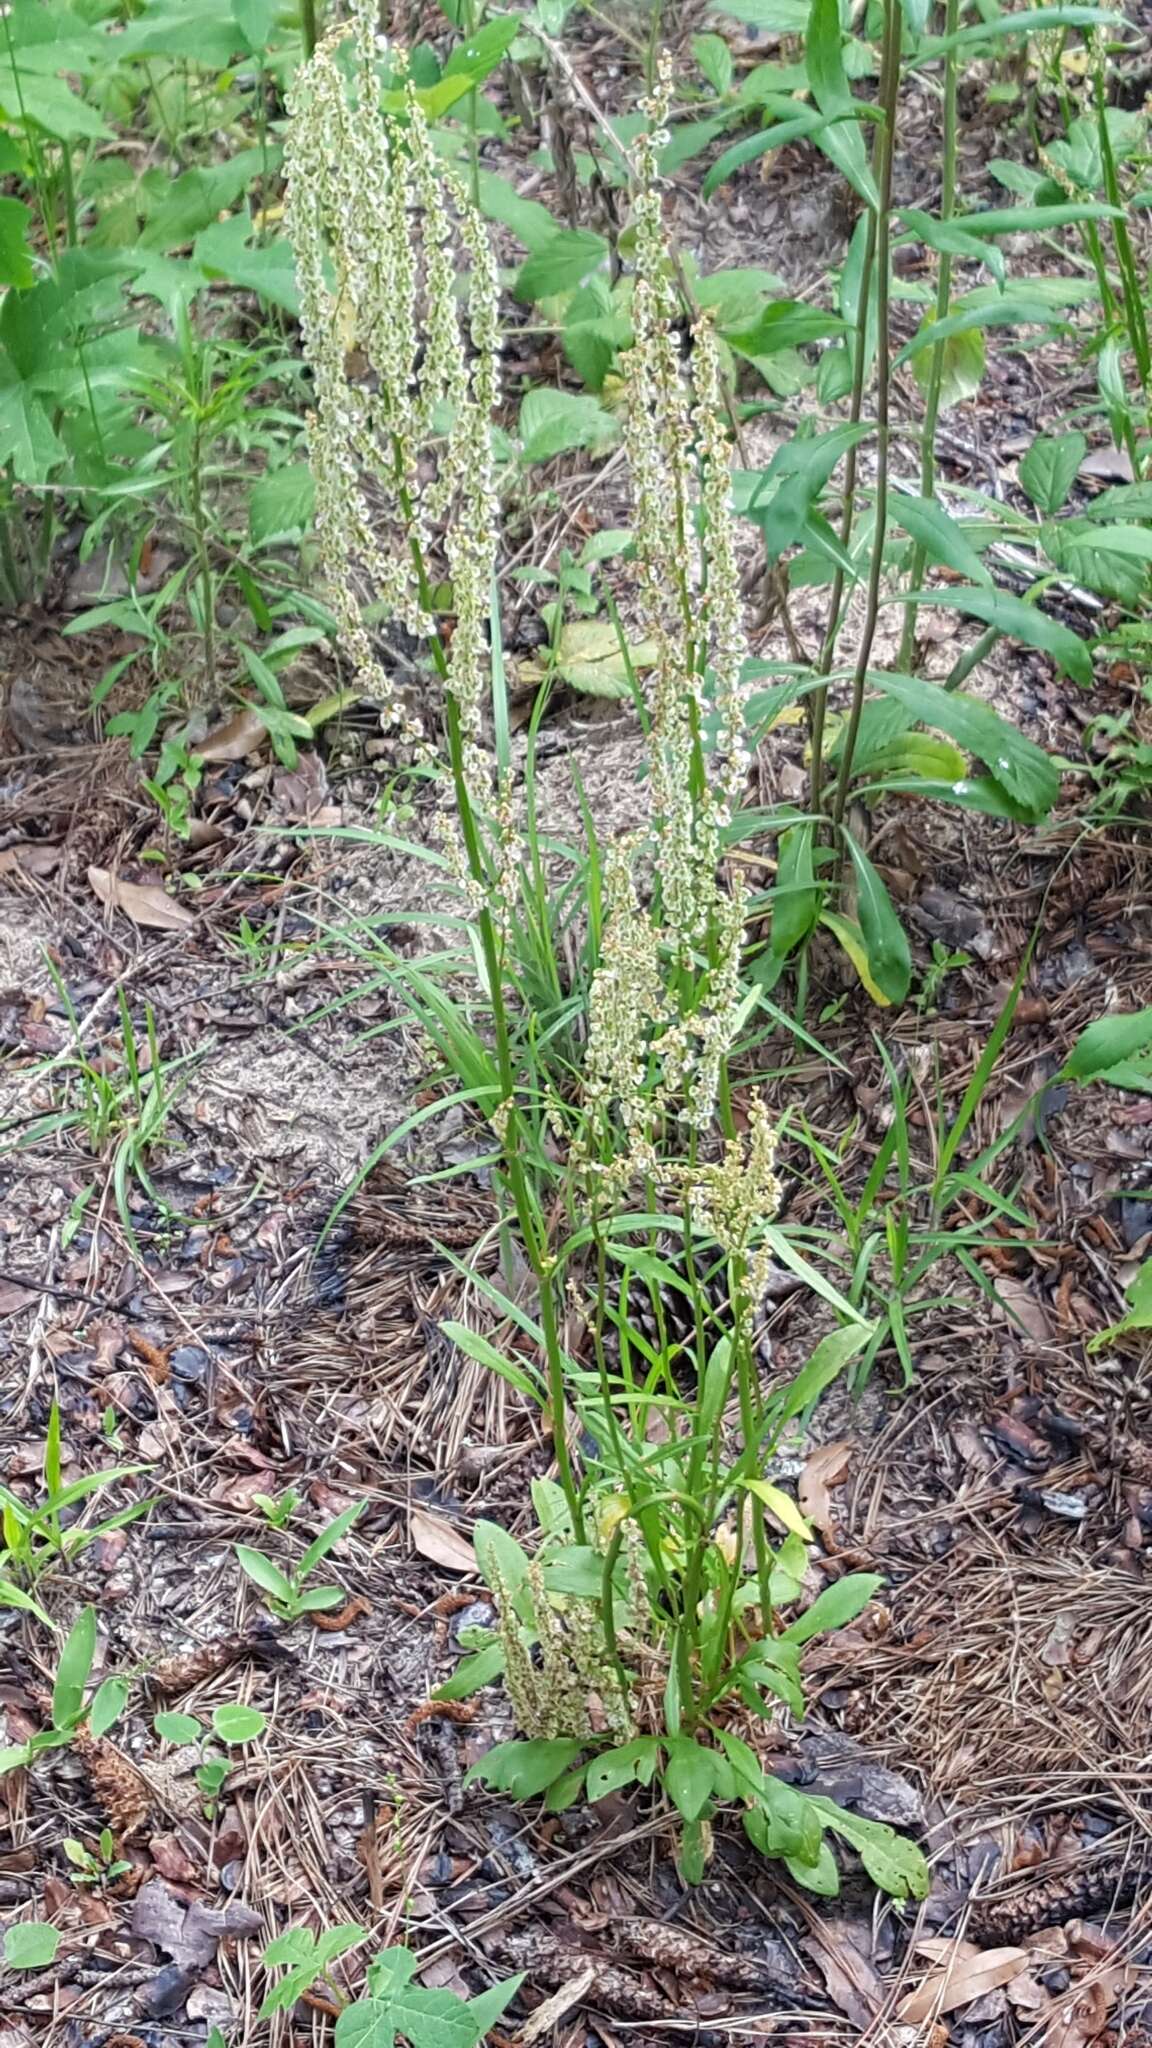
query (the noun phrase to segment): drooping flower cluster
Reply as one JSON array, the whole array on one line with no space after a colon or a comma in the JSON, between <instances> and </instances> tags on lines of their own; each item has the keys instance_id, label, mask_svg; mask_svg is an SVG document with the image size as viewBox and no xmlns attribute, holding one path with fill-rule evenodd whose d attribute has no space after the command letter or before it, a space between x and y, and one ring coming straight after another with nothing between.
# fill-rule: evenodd
<instances>
[{"instance_id":1,"label":"drooping flower cluster","mask_svg":"<svg viewBox=\"0 0 1152 2048\"><path fill-rule=\"evenodd\" d=\"M437 160L402 51L389 51L376 32L376 0L354 0L351 18L330 31L298 74L289 101L285 223L296 254L303 342L314 380L314 408L308 422L319 543L341 633L363 686L382 703L386 721L417 737L421 723L407 714L373 647L364 602L382 607L418 638L435 631L434 581L448 581L455 624L447 647L445 685L457 702L470 786L483 793L492 779L479 739L488 671L487 623L499 540L491 433L498 388L498 278L490 239L453 166ZM380 61L390 55L392 83L381 104ZM363 360L355 380L347 372L352 350ZM345 76L343 45L351 41L351 79Z\"/></svg>"},{"instance_id":2,"label":"drooping flower cluster","mask_svg":"<svg viewBox=\"0 0 1152 2048\"><path fill-rule=\"evenodd\" d=\"M627 390L626 442L632 478L634 540L644 629L659 649L647 683L652 853L658 908L650 917L624 864L631 852L617 849L608 863L603 960L592 990L588 1058L591 1100L600 1107L613 1103L637 1169L651 1169L651 1130L670 1108L702 1131L714 1115L722 1061L731 1044L740 998L739 966L747 902L740 873L721 875L722 832L742 798L750 760L745 728L747 650L730 497L730 457L723 415L723 385L719 346L707 317L694 323L690 355L683 358L675 322L679 304L663 224L657 164L665 143L670 71L666 64L645 109L649 126L637 145L638 188L633 211L635 270L632 299L633 344L624 361Z\"/></svg>"},{"instance_id":3,"label":"drooping flower cluster","mask_svg":"<svg viewBox=\"0 0 1152 2048\"><path fill-rule=\"evenodd\" d=\"M773 1253L758 1242L763 1225L778 1212L782 1193L775 1169L777 1135L764 1102L756 1097L750 1105L747 1136L728 1139L721 1159L693 1166L687 1186L694 1225L716 1242L731 1259L747 1262L746 1292L749 1303L758 1304L763 1298Z\"/></svg>"}]
</instances>

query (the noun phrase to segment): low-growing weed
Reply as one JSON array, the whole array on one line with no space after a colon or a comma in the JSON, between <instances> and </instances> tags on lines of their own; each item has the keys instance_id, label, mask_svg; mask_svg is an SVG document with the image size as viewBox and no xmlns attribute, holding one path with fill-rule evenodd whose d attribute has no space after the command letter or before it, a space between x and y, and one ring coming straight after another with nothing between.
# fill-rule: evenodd
<instances>
[{"instance_id":1,"label":"low-growing weed","mask_svg":"<svg viewBox=\"0 0 1152 2048\"><path fill-rule=\"evenodd\" d=\"M0 1604L24 1608L49 1626L48 1618L27 1591L59 1565L70 1563L93 1542L147 1514L152 1500L136 1502L91 1525L69 1518L71 1510L110 1487L138 1474L140 1467L119 1467L86 1475L64 1484L59 1405L54 1400L50 1407L45 1440L43 1467L44 1497L36 1502L23 1501L9 1486L0 1483L0 1527L4 1536L0 1555Z\"/></svg>"},{"instance_id":2,"label":"low-growing weed","mask_svg":"<svg viewBox=\"0 0 1152 2048\"><path fill-rule=\"evenodd\" d=\"M315 1569L349 1531L362 1511L364 1502L351 1505L329 1523L306 1549L296 1566L285 1572L264 1553L245 1545L236 1545L236 1555L245 1573L262 1591L272 1613L284 1620L293 1621L313 1612L325 1611L340 1606L345 1597L343 1589L336 1585L307 1587L305 1583Z\"/></svg>"},{"instance_id":3,"label":"low-growing weed","mask_svg":"<svg viewBox=\"0 0 1152 2048\"><path fill-rule=\"evenodd\" d=\"M61 1649L57 1663L50 1703L51 1724L20 1743L0 1750L0 1776L29 1764L44 1751L68 1746L81 1728L96 1739L106 1734L122 1714L130 1689L130 1680L119 1676L106 1677L91 1693L88 1689L96 1645L96 1617L94 1607L84 1607Z\"/></svg>"},{"instance_id":4,"label":"low-growing weed","mask_svg":"<svg viewBox=\"0 0 1152 2048\"><path fill-rule=\"evenodd\" d=\"M365 1939L365 1929L347 1922L317 1934L307 1927L291 1927L266 1946L263 1956L264 1965L285 1971L266 1996L259 2012L262 2019L280 2011L288 2012L305 1993L318 1983L338 2010L335 2033L336 2048L357 2048L357 2044L392 2042L398 2034L424 2048L478 2048L517 1991L523 1978L519 1975L467 2000L446 1989L425 1987L414 1980L419 1960L408 1948L396 1947L381 1952L366 1967L366 1995L351 2001L333 1974L332 1965Z\"/></svg>"}]
</instances>

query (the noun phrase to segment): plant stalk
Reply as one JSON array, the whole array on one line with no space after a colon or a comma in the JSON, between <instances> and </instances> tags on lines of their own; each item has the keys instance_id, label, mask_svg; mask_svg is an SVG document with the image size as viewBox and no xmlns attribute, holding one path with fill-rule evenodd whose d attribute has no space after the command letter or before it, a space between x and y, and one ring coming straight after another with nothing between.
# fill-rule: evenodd
<instances>
[{"instance_id":1,"label":"plant stalk","mask_svg":"<svg viewBox=\"0 0 1152 2048\"><path fill-rule=\"evenodd\" d=\"M940 219L946 223L954 217L956 195L958 142L958 50L951 46L946 53L943 92L943 144ZM920 497L931 501L935 484L935 439L941 401L946 345L940 342L931 350L920 444ZM946 319L951 299L953 259L950 250L940 252L934 317L939 321ZM898 671L907 673L913 656L917 606L906 606L897 664ZM928 553L919 541L913 547L908 588L921 588ZM944 32L947 38L955 37L959 22L960 0L947 0Z\"/></svg>"},{"instance_id":2,"label":"plant stalk","mask_svg":"<svg viewBox=\"0 0 1152 2048\"><path fill-rule=\"evenodd\" d=\"M837 827L843 820L851 778L853 759L865 699L868 668L877 626L883 577L889 479L890 337L890 219L895 136L900 76L902 16L900 0L885 0L885 32L881 86L882 124L878 137L877 179L879 202L876 216L877 310L877 467L874 521L865 614L857 655L848 725L841 752L841 762L832 815Z\"/></svg>"}]
</instances>

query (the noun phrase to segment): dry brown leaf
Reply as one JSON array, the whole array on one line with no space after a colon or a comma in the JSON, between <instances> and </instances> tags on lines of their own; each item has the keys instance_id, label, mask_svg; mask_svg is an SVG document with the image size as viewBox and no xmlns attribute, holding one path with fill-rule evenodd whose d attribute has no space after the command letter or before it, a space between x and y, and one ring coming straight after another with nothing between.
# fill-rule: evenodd
<instances>
[{"instance_id":1,"label":"dry brown leaf","mask_svg":"<svg viewBox=\"0 0 1152 2048\"><path fill-rule=\"evenodd\" d=\"M830 1489L840 1484L847 1475L853 1447L848 1441L842 1440L819 1445L808 1457L798 1481L797 1493L800 1510L824 1537L834 1538L836 1525Z\"/></svg>"},{"instance_id":2,"label":"dry brown leaf","mask_svg":"<svg viewBox=\"0 0 1152 2048\"><path fill-rule=\"evenodd\" d=\"M419 1554L446 1569L473 1574L477 1569L475 1553L471 1541L463 1536L444 1520L419 1509L412 1509L410 1516L410 1532L413 1544Z\"/></svg>"},{"instance_id":3,"label":"dry brown leaf","mask_svg":"<svg viewBox=\"0 0 1152 2048\"><path fill-rule=\"evenodd\" d=\"M943 1966L932 1971L922 1984L901 2003L898 2016L903 2024L918 2025L938 2014L949 2013L1010 1982L1032 1963L1030 1952L1018 1947L979 1951L970 1943L934 1938L918 1943L918 1950Z\"/></svg>"},{"instance_id":4,"label":"dry brown leaf","mask_svg":"<svg viewBox=\"0 0 1152 2048\"><path fill-rule=\"evenodd\" d=\"M211 730L195 748L196 754L207 763L219 764L237 761L258 750L267 736L267 728L255 709L246 705L225 722Z\"/></svg>"},{"instance_id":5,"label":"dry brown leaf","mask_svg":"<svg viewBox=\"0 0 1152 2048\"><path fill-rule=\"evenodd\" d=\"M1083 1985L1076 1993L1056 2002L1052 2019L1044 2038L1045 2048L1085 2048L1103 2033L1108 2024L1111 2002L1108 1985L1098 1978Z\"/></svg>"},{"instance_id":6,"label":"dry brown leaf","mask_svg":"<svg viewBox=\"0 0 1152 2048\"><path fill-rule=\"evenodd\" d=\"M995 1291L1011 1325L1019 1333L1035 1343L1049 1343L1052 1339L1052 1326L1045 1306L1024 1282L1010 1275L999 1275L995 1281Z\"/></svg>"},{"instance_id":7,"label":"dry brown leaf","mask_svg":"<svg viewBox=\"0 0 1152 2048\"><path fill-rule=\"evenodd\" d=\"M863 1932L844 1920L817 1921L809 1947L832 2001L862 2033L867 2032L883 2008L886 1996L883 1984L871 1961L858 1945Z\"/></svg>"},{"instance_id":8,"label":"dry brown leaf","mask_svg":"<svg viewBox=\"0 0 1152 2048\"><path fill-rule=\"evenodd\" d=\"M50 876L60 864L60 848L45 842L17 842L0 852L0 873L20 873L41 878Z\"/></svg>"},{"instance_id":9,"label":"dry brown leaf","mask_svg":"<svg viewBox=\"0 0 1152 2048\"><path fill-rule=\"evenodd\" d=\"M100 900L111 908L118 909L137 925L169 931L184 930L194 925L196 919L188 907L172 898L158 885L132 883L109 871L90 865L87 872L90 885Z\"/></svg>"}]
</instances>

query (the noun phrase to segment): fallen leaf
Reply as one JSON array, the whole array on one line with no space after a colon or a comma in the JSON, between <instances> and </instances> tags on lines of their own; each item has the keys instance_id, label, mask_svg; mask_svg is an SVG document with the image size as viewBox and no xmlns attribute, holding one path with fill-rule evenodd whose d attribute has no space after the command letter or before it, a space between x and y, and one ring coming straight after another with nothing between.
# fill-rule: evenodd
<instances>
[{"instance_id":1,"label":"fallen leaf","mask_svg":"<svg viewBox=\"0 0 1152 2048\"><path fill-rule=\"evenodd\" d=\"M798 1481L797 1494L801 1510L823 1536L834 1539L836 1527L830 1489L841 1483L848 1473L853 1445L843 1440L819 1445L808 1457Z\"/></svg>"},{"instance_id":2,"label":"fallen leaf","mask_svg":"<svg viewBox=\"0 0 1152 2048\"><path fill-rule=\"evenodd\" d=\"M410 1532L414 1546L421 1555L447 1569L467 1573L474 1573L477 1569L475 1553L471 1541L459 1533L447 1522L420 1509L412 1509L410 1517Z\"/></svg>"},{"instance_id":3,"label":"fallen leaf","mask_svg":"<svg viewBox=\"0 0 1152 2048\"><path fill-rule=\"evenodd\" d=\"M1031 1954L1023 1948L1006 1947L982 1951L970 1943L934 1938L918 1943L918 1950L941 1964L901 2004L898 2016L902 2024L917 2025L936 2015L950 2013L1009 1983L1032 1963Z\"/></svg>"},{"instance_id":4,"label":"fallen leaf","mask_svg":"<svg viewBox=\"0 0 1152 2048\"><path fill-rule=\"evenodd\" d=\"M0 1315L8 1315L32 1304L37 1300L39 1290L33 1282L25 1286L18 1282L3 1280L0 1284Z\"/></svg>"},{"instance_id":5,"label":"fallen leaf","mask_svg":"<svg viewBox=\"0 0 1152 2048\"><path fill-rule=\"evenodd\" d=\"M200 1967L213 1961L220 1941L223 1937L246 1938L265 1931L261 1916L236 1901L221 1910L208 1909L198 1900L186 1906L161 1879L152 1879L142 1886L134 1902L131 1924L132 1935L152 1943L183 1969Z\"/></svg>"},{"instance_id":6,"label":"fallen leaf","mask_svg":"<svg viewBox=\"0 0 1152 2048\"><path fill-rule=\"evenodd\" d=\"M191 1884L197 1881L199 1873L178 1836L170 1833L153 1836L148 1845L154 1864L161 1877L175 1883Z\"/></svg>"},{"instance_id":7,"label":"fallen leaf","mask_svg":"<svg viewBox=\"0 0 1152 2048\"><path fill-rule=\"evenodd\" d=\"M211 730L195 748L195 752L205 763L216 764L237 761L258 750L267 736L267 728L256 710L246 705L225 722Z\"/></svg>"},{"instance_id":8,"label":"fallen leaf","mask_svg":"<svg viewBox=\"0 0 1152 2048\"><path fill-rule=\"evenodd\" d=\"M883 1984L871 1961L858 1945L862 1933L843 1920L816 1921L813 1940L807 1944L822 1975L828 1995L854 2026L864 2033L868 2031L884 2006L886 1994Z\"/></svg>"},{"instance_id":9,"label":"fallen leaf","mask_svg":"<svg viewBox=\"0 0 1152 2048\"><path fill-rule=\"evenodd\" d=\"M118 875L90 865L87 872L90 885L100 900L111 908L118 909L137 925L169 931L184 930L194 925L196 919L188 907L172 898L159 885L142 885L125 881Z\"/></svg>"},{"instance_id":10,"label":"fallen leaf","mask_svg":"<svg viewBox=\"0 0 1152 2048\"><path fill-rule=\"evenodd\" d=\"M1135 480L1132 462L1127 450L1114 445L1090 451L1080 463L1078 473L1079 477L1112 483L1130 483Z\"/></svg>"},{"instance_id":11,"label":"fallen leaf","mask_svg":"<svg viewBox=\"0 0 1152 2048\"><path fill-rule=\"evenodd\" d=\"M1010 1275L1000 1275L994 1282L996 1295L1000 1305L1015 1328L1033 1342L1044 1344L1051 1342L1053 1333L1049 1316L1043 1304L1026 1284Z\"/></svg>"},{"instance_id":12,"label":"fallen leaf","mask_svg":"<svg viewBox=\"0 0 1152 2048\"><path fill-rule=\"evenodd\" d=\"M0 873L21 873L44 879L53 874L60 862L60 848L44 842L17 842L0 852Z\"/></svg>"},{"instance_id":13,"label":"fallen leaf","mask_svg":"<svg viewBox=\"0 0 1152 2048\"><path fill-rule=\"evenodd\" d=\"M1085 2048L1102 2034L1108 2024L1111 2003L1108 1986L1099 1978L1086 1983L1073 1995L1056 2003L1052 2019L1044 2038L1045 2048Z\"/></svg>"}]
</instances>

